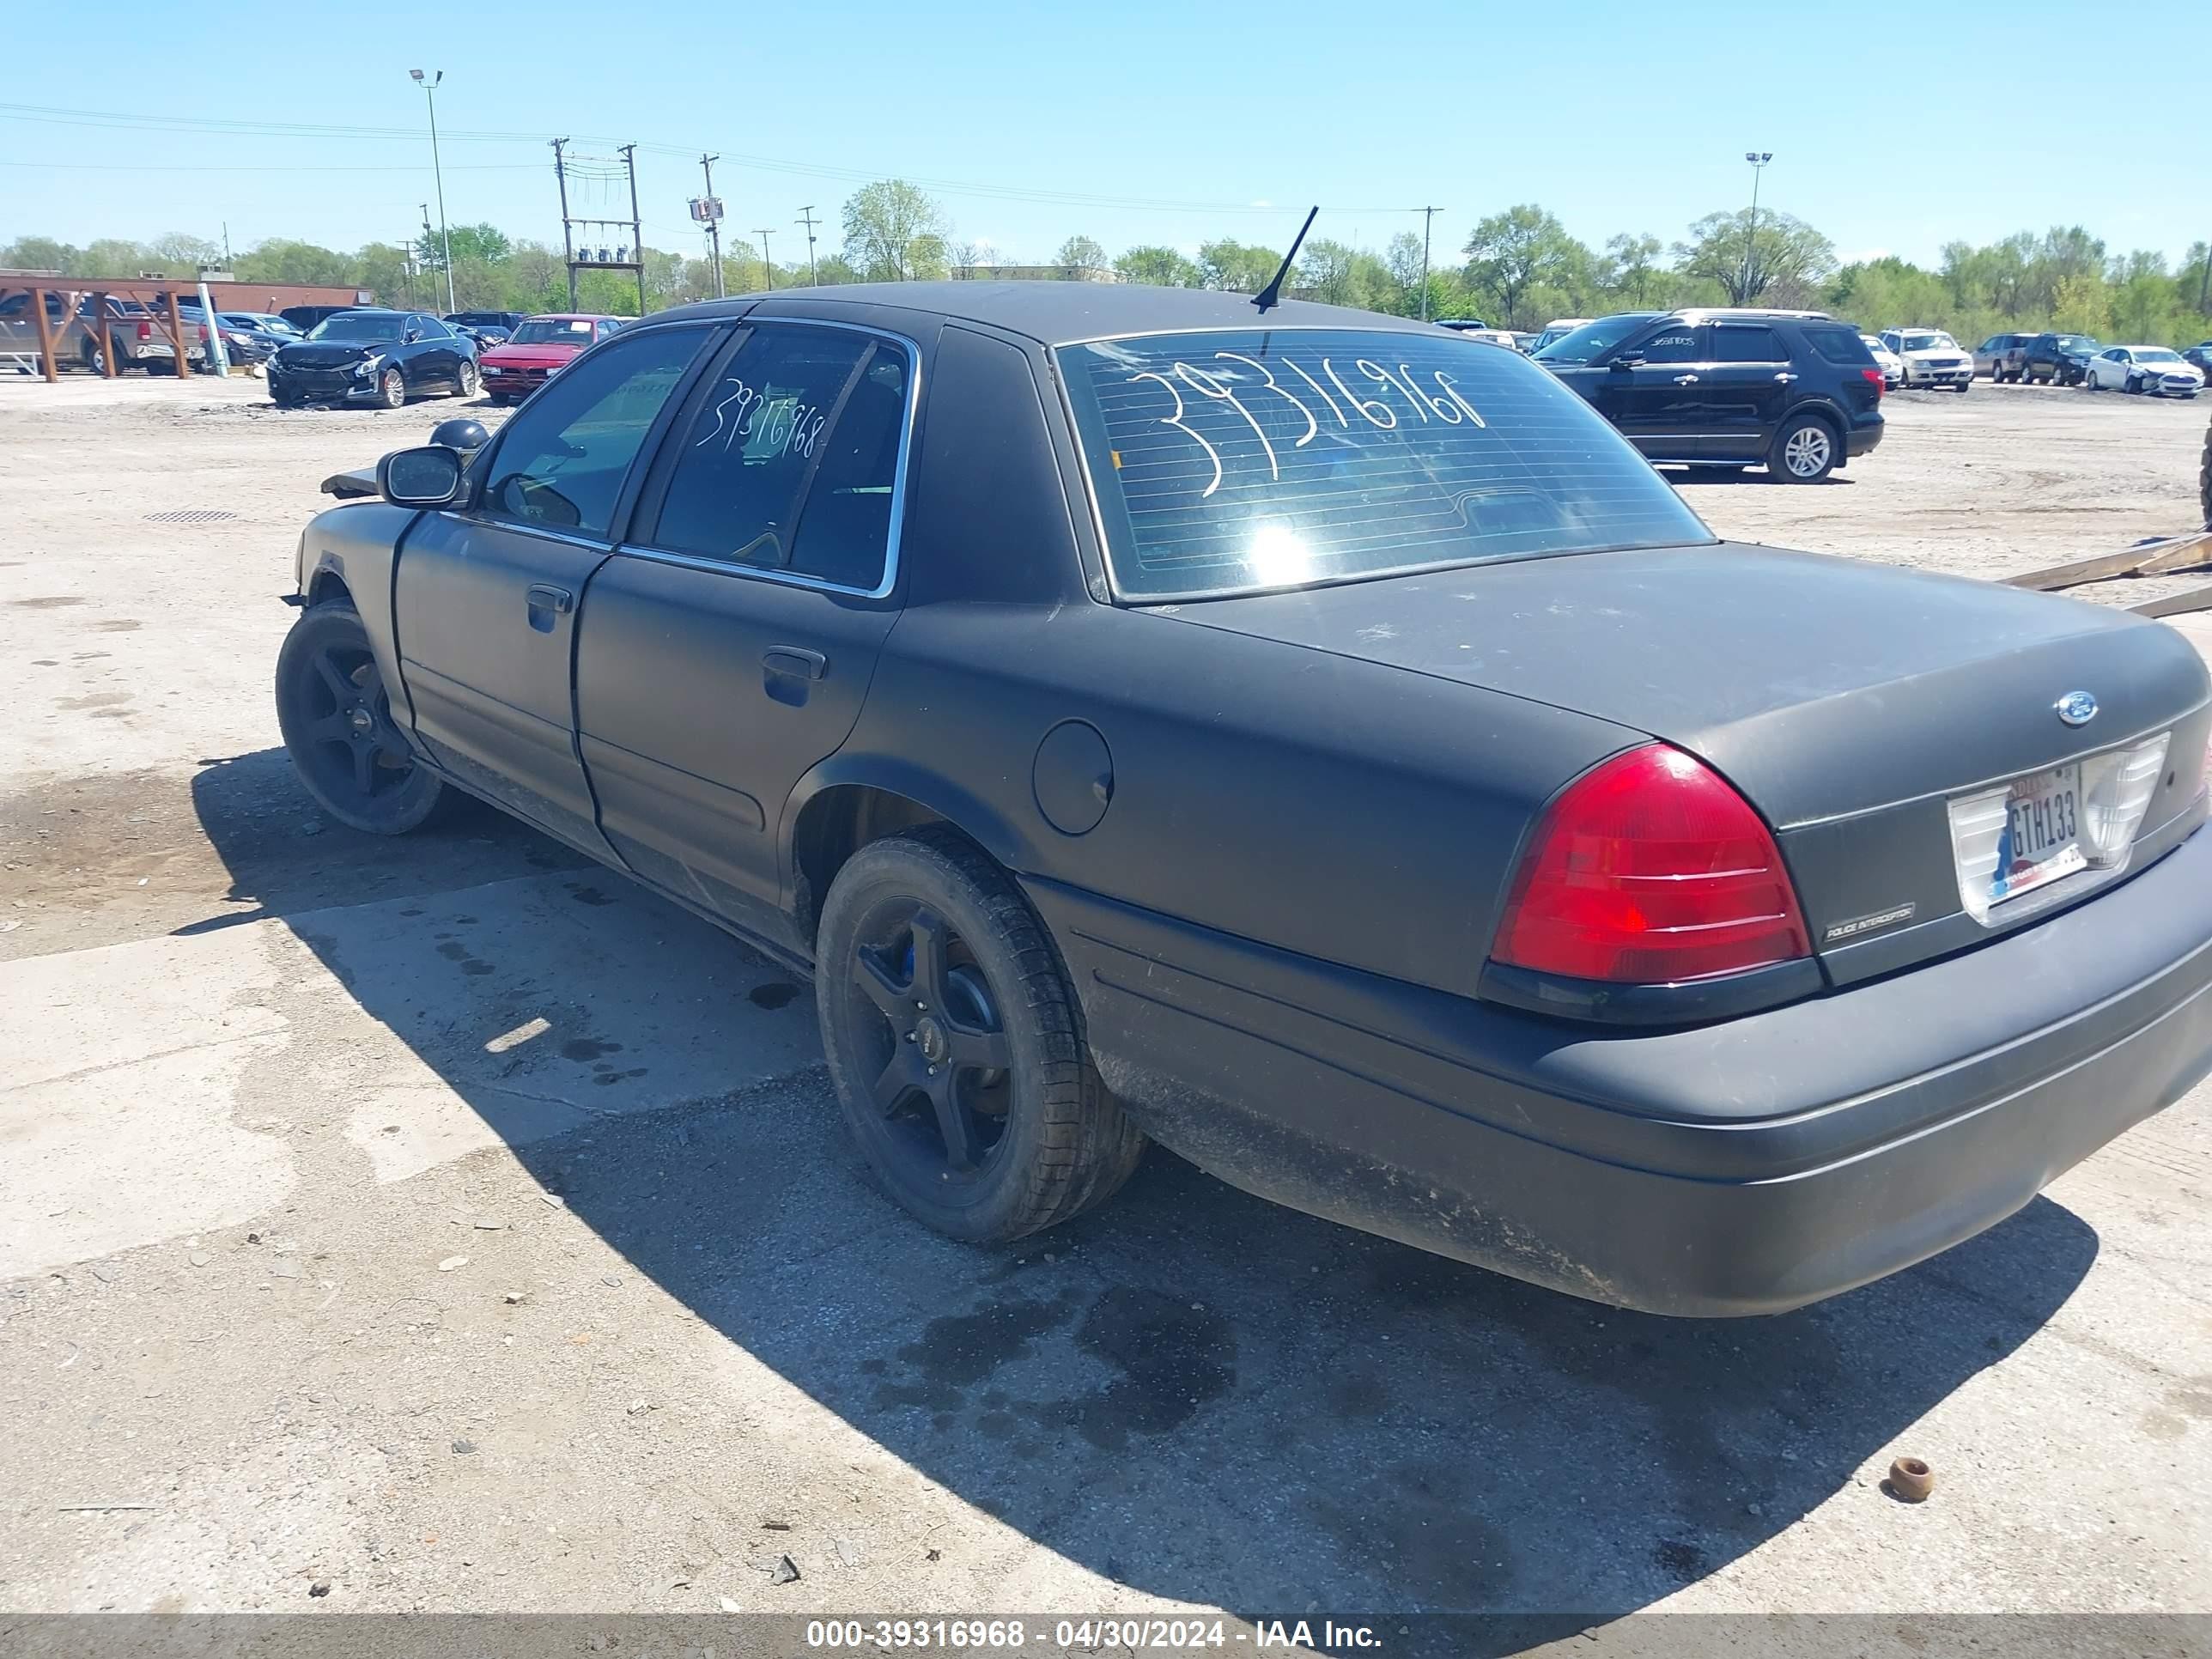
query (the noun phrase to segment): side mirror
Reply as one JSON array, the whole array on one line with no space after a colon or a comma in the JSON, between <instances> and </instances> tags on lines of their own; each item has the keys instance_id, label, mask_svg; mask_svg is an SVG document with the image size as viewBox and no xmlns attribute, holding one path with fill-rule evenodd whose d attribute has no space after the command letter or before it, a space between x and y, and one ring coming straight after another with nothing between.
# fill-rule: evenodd
<instances>
[{"instance_id":1,"label":"side mirror","mask_svg":"<svg viewBox=\"0 0 2212 1659\"><path fill-rule=\"evenodd\" d=\"M376 468L377 485L386 501L410 508L434 508L451 505L461 493L464 474L462 457L453 449L435 445L393 452L380 459Z\"/></svg>"},{"instance_id":2,"label":"side mirror","mask_svg":"<svg viewBox=\"0 0 2212 1659\"><path fill-rule=\"evenodd\" d=\"M1640 366L1645 362L1645 354L1639 349L1632 349L1620 353L1611 360L1607 367L1616 369L1625 369Z\"/></svg>"}]
</instances>

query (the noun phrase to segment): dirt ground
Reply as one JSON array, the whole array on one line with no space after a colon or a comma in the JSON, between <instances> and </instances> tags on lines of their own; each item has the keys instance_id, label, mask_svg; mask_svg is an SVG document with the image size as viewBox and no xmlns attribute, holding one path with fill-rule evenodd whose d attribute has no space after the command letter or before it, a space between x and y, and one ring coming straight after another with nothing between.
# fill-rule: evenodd
<instances>
[{"instance_id":1,"label":"dirt ground","mask_svg":"<svg viewBox=\"0 0 2212 1659\"><path fill-rule=\"evenodd\" d=\"M0 1024L10 1063L0 1086L0 1609L1095 1611L1182 1606L1267 1613L1414 1608L1859 1612L2212 1612L2212 1091L2200 1088L1984 1237L1889 1281L1778 1320L1673 1324L1568 1300L1259 1204L1159 1154L1112 1206L1013 1252L976 1253L921 1232L871 1189L823 1081L809 995L766 962L621 878L486 811L465 811L422 839L378 842L321 819L289 775L268 694L294 547L322 477L422 436L453 409L279 413L257 382L0 382ZM1686 497L1722 534L1990 577L2191 529L2203 405L1982 385L1889 398L1887 443L1829 486L1686 482ZM1879 1485L1900 1452L1936 1467L1937 1498L1907 1507Z\"/></svg>"}]
</instances>

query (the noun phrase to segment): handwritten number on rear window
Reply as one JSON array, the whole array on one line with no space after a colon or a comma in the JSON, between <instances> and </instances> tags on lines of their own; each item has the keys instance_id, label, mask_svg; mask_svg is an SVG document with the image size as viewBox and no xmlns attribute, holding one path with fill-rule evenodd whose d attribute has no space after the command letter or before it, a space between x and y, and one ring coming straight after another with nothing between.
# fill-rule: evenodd
<instances>
[{"instance_id":1,"label":"handwritten number on rear window","mask_svg":"<svg viewBox=\"0 0 2212 1659\"><path fill-rule=\"evenodd\" d=\"M1127 377L1129 383L1149 380L1168 391L1174 407L1159 422L1182 431L1201 447L1212 466L1212 476L1200 499L1212 496L1224 479L1222 452L1186 418L1194 410L1184 402L1176 381L1205 398L1230 407L1249 427L1267 459L1272 482L1282 480L1279 453L1266 428L1224 374L1176 360L1166 373L1147 370ZM1400 362L1395 368L1361 357L1353 362L1356 372L1382 390L1402 396L1422 422L1486 428L1486 421L1445 371L1429 371L1437 391L1425 391L1411 365ZM1373 429L1389 431L1399 427L1399 416L1393 404L1382 397L1365 397L1352 389L1328 357L1321 358L1318 368L1344 400L1341 404L1318 377L1286 356L1280 361L1321 398L1342 428L1352 426L1343 404L1347 404ZM1261 390L1276 392L1304 418L1305 430L1291 447L1304 449L1319 433L1319 422L1311 406L1277 380L1268 364L1239 352L1216 351L1216 362L1233 362L1259 371Z\"/></svg>"},{"instance_id":2,"label":"handwritten number on rear window","mask_svg":"<svg viewBox=\"0 0 2212 1659\"><path fill-rule=\"evenodd\" d=\"M1162 424L1176 428L1186 433L1205 451L1212 466L1212 479L1200 495L1201 499L1211 496L1222 483L1223 471L1219 453L1205 437L1184 422L1185 406L1173 383L1165 376L1153 371L1145 371L1128 378L1132 383L1146 380L1154 380L1168 391L1175 404L1172 414L1162 418ZM1178 370L1184 366L1176 364Z\"/></svg>"}]
</instances>

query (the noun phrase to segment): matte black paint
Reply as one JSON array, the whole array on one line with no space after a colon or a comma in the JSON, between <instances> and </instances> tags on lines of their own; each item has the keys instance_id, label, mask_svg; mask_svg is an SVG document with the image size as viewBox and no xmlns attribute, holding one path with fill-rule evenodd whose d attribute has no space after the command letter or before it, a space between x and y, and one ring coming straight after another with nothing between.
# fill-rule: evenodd
<instances>
[{"instance_id":1,"label":"matte black paint","mask_svg":"<svg viewBox=\"0 0 2212 1659\"><path fill-rule=\"evenodd\" d=\"M489 531L466 507L422 518L374 501L324 513L301 541L301 592L351 587L403 715L434 765L803 968L816 904L799 853L862 785L888 803L873 822L949 819L1018 876L1069 963L1107 1081L1157 1136L1231 1181L1325 1215L1599 1298L1679 1313L1746 1312L1794 1305L1889 1271L1986 1225L2212 1064L2212 852L2192 768L2209 720L2203 670L2167 629L2071 601L1759 548L1717 545L1540 559L1218 602L1134 608L1104 603L1103 564L1048 346L1103 333L1248 324L1237 297L1090 284L958 284L806 291L672 313L671 321L814 316L890 331L919 345L919 397L896 583L882 600L672 563L630 541L632 512L672 412L646 443L603 548ZM1762 991L1796 1001L1731 1018L1726 988L1691 988L1670 1026L1638 1030L1559 1018L1478 995L1497 908L1528 827L1561 787L1607 756L1657 736L1705 757L1778 827L1814 930L1911 902L1912 923L1835 945ZM2027 923L1992 935L1960 913L1942 816L1946 794L2170 725L2178 765L2124 878L2097 877ZM2066 731L2051 702L2084 686L2106 705L2094 737ZM574 589L576 604L537 632L523 596L536 583ZM1348 313L1290 301L1279 325L1345 326Z\"/></svg>"}]
</instances>

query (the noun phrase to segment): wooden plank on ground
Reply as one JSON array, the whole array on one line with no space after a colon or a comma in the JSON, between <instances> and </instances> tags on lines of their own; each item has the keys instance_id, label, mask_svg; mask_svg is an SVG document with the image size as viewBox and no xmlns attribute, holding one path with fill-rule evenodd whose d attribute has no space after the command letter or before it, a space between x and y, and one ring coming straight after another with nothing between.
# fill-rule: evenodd
<instances>
[{"instance_id":1,"label":"wooden plank on ground","mask_svg":"<svg viewBox=\"0 0 2212 1659\"><path fill-rule=\"evenodd\" d=\"M2212 585L2189 590L2181 593L2128 607L2133 613L2148 617L2162 617L2209 611L2212 611Z\"/></svg>"},{"instance_id":2,"label":"wooden plank on ground","mask_svg":"<svg viewBox=\"0 0 2212 1659\"><path fill-rule=\"evenodd\" d=\"M2005 580L2005 585L2047 592L2125 576L2143 576L2166 573L2212 562L2212 532L2143 544L2114 553L2027 572Z\"/></svg>"}]
</instances>

